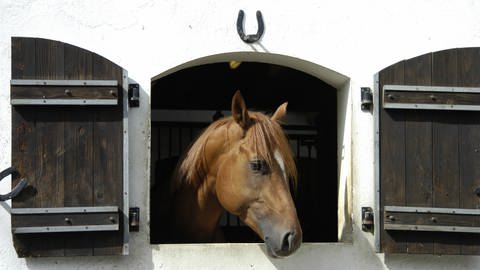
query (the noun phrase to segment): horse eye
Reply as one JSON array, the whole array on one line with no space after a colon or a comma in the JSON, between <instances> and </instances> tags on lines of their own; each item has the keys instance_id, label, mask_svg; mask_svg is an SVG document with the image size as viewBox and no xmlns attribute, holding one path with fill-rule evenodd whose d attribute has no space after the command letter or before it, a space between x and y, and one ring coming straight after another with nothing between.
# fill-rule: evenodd
<instances>
[{"instance_id":1,"label":"horse eye","mask_svg":"<svg viewBox=\"0 0 480 270\"><path fill-rule=\"evenodd\" d=\"M254 160L250 162L250 167L252 171L257 172L262 174L266 174L270 171L269 170L268 166L265 160Z\"/></svg>"}]
</instances>

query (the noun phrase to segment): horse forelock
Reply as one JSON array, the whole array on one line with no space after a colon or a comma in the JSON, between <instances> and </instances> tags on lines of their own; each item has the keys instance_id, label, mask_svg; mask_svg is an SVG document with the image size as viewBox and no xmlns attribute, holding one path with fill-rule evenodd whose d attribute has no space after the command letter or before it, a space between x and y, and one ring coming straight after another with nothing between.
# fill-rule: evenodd
<instances>
[{"instance_id":1,"label":"horse forelock","mask_svg":"<svg viewBox=\"0 0 480 270\"><path fill-rule=\"evenodd\" d=\"M297 172L295 163L289 142L282 128L278 122L261 113L253 113L254 122L251 127L247 132L245 139L246 143L252 146L258 157L265 160L270 168L274 168L274 163L277 162L278 154L282 159L284 172L288 180L292 182L293 186L296 186L297 180Z\"/></svg>"},{"instance_id":2,"label":"horse forelock","mask_svg":"<svg viewBox=\"0 0 480 270\"><path fill-rule=\"evenodd\" d=\"M280 125L269 117L261 113L255 112L248 112L252 118L251 124L242 139L244 144L251 146L255 153L258 157L265 160L271 169L276 161L275 153L279 154L283 160L284 172L289 180L295 187L297 180L297 172L292 152L286 136ZM205 156L205 146L211 134L223 126L229 125L234 122L233 117L227 117L218 120L207 127L192 145L181 160L176 169L175 176L176 186L184 184L196 186L197 187L205 180L208 173L208 166Z\"/></svg>"}]
</instances>

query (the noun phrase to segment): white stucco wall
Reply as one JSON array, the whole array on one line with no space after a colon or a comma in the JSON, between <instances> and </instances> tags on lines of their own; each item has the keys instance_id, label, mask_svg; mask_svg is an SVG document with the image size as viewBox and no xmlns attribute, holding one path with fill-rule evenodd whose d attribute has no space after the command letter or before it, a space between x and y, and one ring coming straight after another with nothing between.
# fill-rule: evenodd
<instances>
[{"instance_id":1,"label":"white stucco wall","mask_svg":"<svg viewBox=\"0 0 480 270\"><path fill-rule=\"evenodd\" d=\"M378 0L374 1L339 0L335 1L304 0L295 2L274 0L256 1L179 1L171 0L149 1L109 1L99 0L77 1L50 1L0 0L0 148L0 169L9 167L11 154L9 88L10 72L10 36L26 36L48 38L76 45L104 56L128 70L130 77L142 86L142 107L130 110L130 178L130 205L142 208L140 233L131 233L130 255L123 257L99 257L18 259L11 241L10 218L6 210L0 208L0 269L347 269L471 269L480 268L480 257L470 256L392 255L374 254L372 235L360 231L360 207L374 205L373 174L373 115L361 111L359 101L361 86L373 87L373 75L383 68L400 60L433 51L457 47L480 46L480 2L471 0L393 1ZM151 78L178 65L206 56L239 51L282 54L302 59L333 70L349 78L348 134L351 169L350 180L353 185L353 243L317 244L305 244L291 259L273 260L264 255L263 246L254 244L186 245L149 245L148 240L148 227L147 220L149 163L148 158L149 132L149 95ZM263 11L266 28L265 35L259 44L246 45L237 36L235 24L239 8L246 11L246 33L256 33L255 10ZM0 184L0 193L5 193L11 188L6 178Z\"/></svg>"}]
</instances>

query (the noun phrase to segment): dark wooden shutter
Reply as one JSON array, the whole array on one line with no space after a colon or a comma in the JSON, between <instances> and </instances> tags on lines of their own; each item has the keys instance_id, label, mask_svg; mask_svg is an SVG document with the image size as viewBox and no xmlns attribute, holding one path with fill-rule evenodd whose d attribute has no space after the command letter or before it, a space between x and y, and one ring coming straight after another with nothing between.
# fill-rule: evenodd
<instances>
[{"instance_id":1,"label":"dark wooden shutter","mask_svg":"<svg viewBox=\"0 0 480 270\"><path fill-rule=\"evenodd\" d=\"M380 202L379 213L380 250L389 253L476 254L480 254L480 196L480 138L480 47L448 50L423 55L397 63L379 72L378 104L379 122L379 149L378 153Z\"/></svg>"},{"instance_id":2,"label":"dark wooden shutter","mask_svg":"<svg viewBox=\"0 0 480 270\"><path fill-rule=\"evenodd\" d=\"M26 178L29 185L21 194L12 201L12 231L14 244L19 257L40 256L104 255L128 253L128 194L126 140L127 131L125 93L126 72L120 67L92 52L61 42L43 39L12 37L12 73L11 92L12 114L12 165L18 172L12 179L13 186L22 178Z\"/></svg>"}]
</instances>

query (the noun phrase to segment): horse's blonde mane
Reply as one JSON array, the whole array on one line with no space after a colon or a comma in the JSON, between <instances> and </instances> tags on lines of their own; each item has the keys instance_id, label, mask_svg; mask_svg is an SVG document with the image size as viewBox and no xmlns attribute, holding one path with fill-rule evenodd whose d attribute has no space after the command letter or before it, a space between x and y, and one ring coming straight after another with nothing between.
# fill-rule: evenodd
<instances>
[{"instance_id":1,"label":"horse's blonde mane","mask_svg":"<svg viewBox=\"0 0 480 270\"><path fill-rule=\"evenodd\" d=\"M259 158L264 159L271 169L275 162L274 151L278 151L283 159L286 175L293 185L296 186L297 178L297 172L292 152L289 143L285 134L279 123L271 119L270 117L258 112L249 112L251 119L251 123L247 130L243 139L245 144L252 146ZM225 131L234 121L232 117L226 117L216 121L206 128L194 143L190 147L178 164L174 175L177 187L184 184L196 186L200 185L205 179L208 172L208 166L205 159L205 146L211 134L220 128L225 128Z\"/></svg>"}]
</instances>

